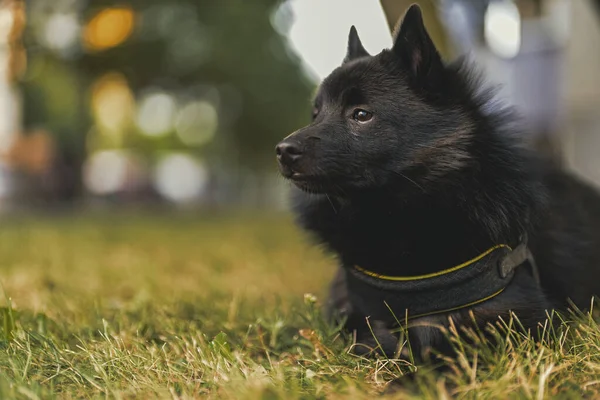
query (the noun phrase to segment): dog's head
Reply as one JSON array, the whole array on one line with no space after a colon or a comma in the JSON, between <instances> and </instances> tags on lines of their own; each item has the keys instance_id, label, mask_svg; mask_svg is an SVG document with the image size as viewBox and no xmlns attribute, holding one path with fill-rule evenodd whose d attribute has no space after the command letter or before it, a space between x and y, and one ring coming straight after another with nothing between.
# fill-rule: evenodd
<instances>
[{"instance_id":1,"label":"dog's head","mask_svg":"<svg viewBox=\"0 0 600 400\"><path fill-rule=\"evenodd\" d=\"M354 27L350 30L347 54L342 65L331 73L322 83L315 98L312 123L288 136L276 146L276 151L281 173L305 191L317 193L333 193L342 195L367 189L382 188L395 183L404 184L421 189L433 175L462 168L469 158L467 149L472 131L470 118L466 118L461 96L457 92L464 92L459 76L444 65L424 26L419 6L412 6L407 12L397 33L392 48L372 57L365 49Z\"/></svg>"}]
</instances>

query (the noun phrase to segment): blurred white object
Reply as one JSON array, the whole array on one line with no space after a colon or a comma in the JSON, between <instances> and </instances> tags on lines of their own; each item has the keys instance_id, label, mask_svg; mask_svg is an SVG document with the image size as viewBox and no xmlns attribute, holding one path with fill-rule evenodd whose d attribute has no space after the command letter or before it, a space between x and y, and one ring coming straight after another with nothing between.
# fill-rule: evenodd
<instances>
[{"instance_id":1,"label":"blurred white object","mask_svg":"<svg viewBox=\"0 0 600 400\"><path fill-rule=\"evenodd\" d=\"M355 25L364 46L371 54L375 54L392 45L392 39L385 16L378 0L292 0L288 3L284 3L283 7L290 7L293 16L293 24L288 34L292 48L299 54L305 67L313 78L318 81L327 76L334 69L340 66L346 54L348 35L351 26Z\"/></svg>"},{"instance_id":2,"label":"blurred white object","mask_svg":"<svg viewBox=\"0 0 600 400\"><path fill-rule=\"evenodd\" d=\"M497 1L489 4L485 13L484 20L484 37L489 48L497 55L504 58L512 58L518 54L521 46L521 18L517 7L513 1Z\"/></svg>"}]
</instances>

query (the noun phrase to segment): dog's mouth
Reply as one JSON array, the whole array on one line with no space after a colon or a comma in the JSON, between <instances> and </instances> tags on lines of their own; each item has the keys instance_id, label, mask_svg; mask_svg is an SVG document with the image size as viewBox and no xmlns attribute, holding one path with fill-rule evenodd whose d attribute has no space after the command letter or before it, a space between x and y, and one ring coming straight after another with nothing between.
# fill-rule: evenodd
<instances>
[{"instance_id":1,"label":"dog's mouth","mask_svg":"<svg viewBox=\"0 0 600 400\"><path fill-rule=\"evenodd\" d=\"M310 180L310 176L304 173L298 172L293 172L291 176L287 177L292 181L299 182L306 181Z\"/></svg>"},{"instance_id":2,"label":"dog's mouth","mask_svg":"<svg viewBox=\"0 0 600 400\"><path fill-rule=\"evenodd\" d=\"M281 173L283 177L292 181L303 181L309 179L309 175L303 172L299 171L296 166L290 166L280 162L279 167Z\"/></svg>"},{"instance_id":3,"label":"dog's mouth","mask_svg":"<svg viewBox=\"0 0 600 400\"><path fill-rule=\"evenodd\" d=\"M315 194L320 194L329 192L328 188L320 182L304 177L305 178L290 179L294 184L298 188L305 192Z\"/></svg>"},{"instance_id":4,"label":"dog's mouth","mask_svg":"<svg viewBox=\"0 0 600 400\"><path fill-rule=\"evenodd\" d=\"M313 183L317 183L319 181L318 177L301 172L294 171L283 175L286 179L292 182L297 186L301 188L304 187L309 186Z\"/></svg>"},{"instance_id":5,"label":"dog's mouth","mask_svg":"<svg viewBox=\"0 0 600 400\"><path fill-rule=\"evenodd\" d=\"M317 176L303 172L298 171L288 166L280 164L280 171L283 177L290 181L301 190L312 193L318 193L323 192L325 188L324 188L322 184L321 179Z\"/></svg>"}]
</instances>

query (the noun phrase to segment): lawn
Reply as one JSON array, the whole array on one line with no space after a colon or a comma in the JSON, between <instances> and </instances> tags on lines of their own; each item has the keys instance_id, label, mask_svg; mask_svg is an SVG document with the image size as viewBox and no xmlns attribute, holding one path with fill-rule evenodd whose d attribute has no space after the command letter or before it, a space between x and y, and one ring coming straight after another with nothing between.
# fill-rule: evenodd
<instances>
[{"instance_id":1,"label":"lawn","mask_svg":"<svg viewBox=\"0 0 600 400\"><path fill-rule=\"evenodd\" d=\"M233 399L370 398L385 391L387 382L416 367L400 360L364 359L349 354L353 338L325 322L319 310L336 261L301 235L287 215L209 214L106 214L91 216L30 217L5 219L0 229L0 320L0 398L229 398ZM560 329L546 328L539 344L500 325L494 329L501 342L495 349L478 342L469 346L456 339L459 358L448 363L454 372L440 376L419 368L416 383L384 396L403 398L565 398L600 397L600 328L589 314L572 314Z\"/></svg>"}]
</instances>

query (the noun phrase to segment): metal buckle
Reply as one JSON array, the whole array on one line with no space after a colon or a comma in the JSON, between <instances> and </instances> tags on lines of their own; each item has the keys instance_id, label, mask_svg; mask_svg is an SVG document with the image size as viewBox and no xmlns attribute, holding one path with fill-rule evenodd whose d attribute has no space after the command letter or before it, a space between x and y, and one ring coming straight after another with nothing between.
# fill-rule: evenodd
<instances>
[{"instance_id":1,"label":"metal buckle","mask_svg":"<svg viewBox=\"0 0 600 400\"><path fill-rule=\"evenodd\" d=\"M499 274L503 279L509 276L518 266L527 262L530 267L532 275L537 285L540 286L541 284L539 273L534 257L527 245L528 237L525 232L520 238L520 243L517 247L502 258L499 263Z\"/></svg>"},{"instance_id":2,"label":"metal buckle","mask_svg":"<svg viewBox=\"0 0 600 400\"><path fill-rule=\"evenodd\" d=\"M527 261L529 257L528 256L529 252L526 243L521 243L514 249L504 256L501 260L499 264L499 271L500 275L503 279L507 277L520 265Z\"/></svg>"}]
</instances>

